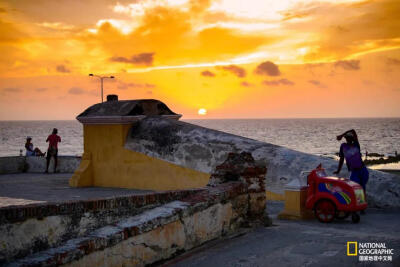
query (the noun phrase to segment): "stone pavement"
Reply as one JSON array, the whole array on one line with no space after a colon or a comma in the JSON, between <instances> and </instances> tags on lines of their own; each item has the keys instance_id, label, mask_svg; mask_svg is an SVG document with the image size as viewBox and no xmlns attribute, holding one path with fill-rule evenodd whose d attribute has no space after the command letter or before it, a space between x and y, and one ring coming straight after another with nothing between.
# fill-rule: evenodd
<instances>
[{"instance_id":1,"label":"stone pavement","mask_svg":"<svg viewBox=\"0 0 400 267\"><path fill-rule=\"evenodd\" d=\"M184 267L183 266L199 267L203 266L208 267L216 266L220 267L231 266L339 266L353 266L357 265L376 266L400 266L400 210L388 210L368 209L367 214L362 216L360 224L352 224L350 219L343 221L336 221L330 224L321 224L317 220L305 221L285 221L276 219L277 214L283 207L281 202L268 202L268 211L273 219L274 226L268 227L260 227L243 235L234 238L210 242L202 247L182 255L177 258L165 263L164 266ZM374 262L366 264L359 261L359 257L346 255L346 245L348 241L369 242L385 242L387 248L394 249L392 263Z\"/></svg>"},{"instance_id":2,"label":"stone pavement","mask_svg":"<svg viewBox=\"0 0 400 267\"><path fill-rule=\"evenodd\" d=\"M13 205L24 205L36 203L57 202L62 202L74 200L84 200L138 194L144 194L152 191L115 188L90 187L86 188L69 188L68 181L72 174L72 173L43 174L35 173L20 173L18 174L12 174L0 175L0 208Z\"/></svg>"}]
</instances>

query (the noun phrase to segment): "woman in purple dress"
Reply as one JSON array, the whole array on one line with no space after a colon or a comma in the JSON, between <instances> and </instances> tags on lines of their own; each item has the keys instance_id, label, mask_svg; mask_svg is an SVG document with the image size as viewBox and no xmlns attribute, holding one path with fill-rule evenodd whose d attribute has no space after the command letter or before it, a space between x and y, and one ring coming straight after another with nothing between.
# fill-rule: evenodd
<instances>
[{"instance_id":1,"label":"woman in purple dress","mask_svg":"<svg viewBox=\"0 0 400 267\"><path fill-rule=\"evenodd\" d=\"M369 173L365 165L362 160L360 146L357 135L354 129L352 129L336 137L339 142L344 136L346 142L341 144L340 149L339 156L340 158L338 168L335 174L339 174L343 165L345 158L348 169L351 173L350 180L356 182L362 186L364 190L364 193L366 193L366 185L368 181L369 177Z\"/></svg>"}]
</instances>

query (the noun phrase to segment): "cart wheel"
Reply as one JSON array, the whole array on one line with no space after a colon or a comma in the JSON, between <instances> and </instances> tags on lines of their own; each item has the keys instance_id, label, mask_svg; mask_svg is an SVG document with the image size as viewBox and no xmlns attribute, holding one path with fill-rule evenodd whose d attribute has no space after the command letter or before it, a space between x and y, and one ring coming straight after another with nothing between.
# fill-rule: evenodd
<instances>
[{"instance_id":1,"label":"cart wheel","mask_svg":"<svg viewBox=\"0 0 400 267\"><path fill-rule=\"evenodd\" d=\"M349 212L339 211L337 213L336 211L335 217L336 219L343 220L349 217L350 213Z\"/></svg>"},{"instance_id":2,"label":"cart wheel","mask_svg":"<svg viewBox=\"0 0 400 267\"><path fill-rule=\"evenodd\" d=\"M321 222L325 223L329 223L333 221L335 217L336 212L336 208L335 204L331 201L327 199L323 199L318 201L315 205L314 210L315 215L318 219Z\"/></svg>"},{"instance_id":3,"label":"cart wheel","mask_svg":"<svg viewBox=\"0 0 400 267\"><path fill-rule=\"evenodd\" d=\"M360 219L360 215L358 213L354 212L353 214L352 212L352 222L355 223L359 223Z\"/></svg>"}]
</instances>

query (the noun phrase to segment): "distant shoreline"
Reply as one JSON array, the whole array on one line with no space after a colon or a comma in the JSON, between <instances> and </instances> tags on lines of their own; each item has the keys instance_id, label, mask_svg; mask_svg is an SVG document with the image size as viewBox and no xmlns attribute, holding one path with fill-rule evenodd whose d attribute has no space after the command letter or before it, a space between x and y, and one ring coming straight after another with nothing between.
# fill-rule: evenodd
<instances>
[{"instance_id":1,"label":"distant shoreline","mask_svg":"<svg viewBox=\"0 0 400 267\"><path fill-rule=\"evenodd\" d=\"M400 119L400 117L275 117L267 118L263 117L257 118L244 118L246 117L240 118L216 118L202 117L204 118L195 117L187 118L183 117L180 119L184 121L187 120L334 120L341 119L345 120L350 119L348 120L355 119ZM55 121L78 121L74 118L70 118L72 119L52 119L50 120L46 119L24 120L0 120L0 122L37 122L44 121L48 122Z\"/></svg>"}]
</instances>

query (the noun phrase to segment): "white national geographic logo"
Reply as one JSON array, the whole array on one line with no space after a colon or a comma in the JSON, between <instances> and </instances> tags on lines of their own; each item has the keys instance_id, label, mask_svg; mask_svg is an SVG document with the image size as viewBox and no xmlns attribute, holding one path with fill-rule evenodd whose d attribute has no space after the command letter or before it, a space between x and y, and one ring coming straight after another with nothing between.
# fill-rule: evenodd
<instances>
[{"instance_id":1,"label":"white national geographic logo","mask_svg":"<svg viewBox=\"0 0 400 267\"><path fill-rule=\"evenodd\" d=\"M347 256L358 256L360 261L374 261L387 262L387 261L391 262L394 254L394 249L388 248L385 243L381 242L366 242L349 241L347 244Z\"/></svg>"}]
</instances>

